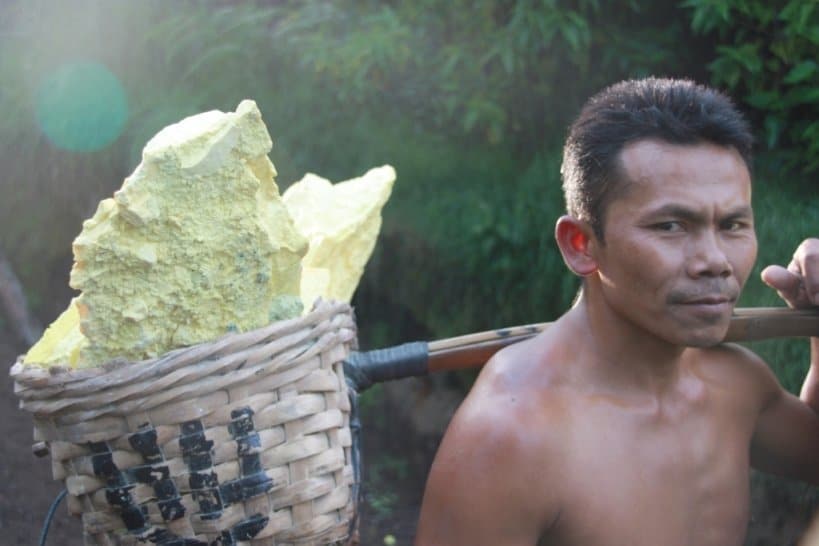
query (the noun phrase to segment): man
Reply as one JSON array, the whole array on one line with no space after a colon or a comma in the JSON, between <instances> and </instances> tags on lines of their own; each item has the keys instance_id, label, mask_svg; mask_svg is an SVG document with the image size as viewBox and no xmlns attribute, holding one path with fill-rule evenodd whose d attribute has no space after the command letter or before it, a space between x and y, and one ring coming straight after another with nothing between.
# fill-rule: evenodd
<instances>
[{"instance_id":1,"label":"man","mask_svg":"<svg viewBox=\"0 0 819 546\"><path fill-rule=\"evenodd\" d=\"M555 236L566 265L584 281L575 306L538 337L502 350L488 363L451 423L430 472L415 545L717 546L742 545L749 515L749 466L819 484L819 339L811 338L812 364L799 399L783 390L768 367L753 353L737 345L721 344L739 293L754 264L756 247L751 200L750 160L751 138L746 124L725 96L687 81L651 79L618 83L589 100L569 132L562 170L568 213L557 221ZM788 268L768 267L761 276L794 308L819 304L819 239L803 241Z\"/></svg>"}]
</instances>

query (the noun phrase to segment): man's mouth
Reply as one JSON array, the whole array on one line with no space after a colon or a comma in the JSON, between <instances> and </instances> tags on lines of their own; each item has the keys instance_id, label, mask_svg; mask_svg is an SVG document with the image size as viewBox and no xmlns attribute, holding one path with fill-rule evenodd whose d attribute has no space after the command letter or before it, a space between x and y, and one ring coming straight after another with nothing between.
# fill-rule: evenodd
<instances>
[{"instance_id":1,"label":"man's mouth","mask_svg":"<svg viewBox=\"0 0 819 546\"><path fill-rule=\"evenodd\" d=\"M707 322L720 322L728 317L733 310L737 298L719 294L714 295L698 296L694 298L684 299L678 302L678 305L687 312Z\"/></svg>"},{"instance_id":2,"label":"man's mouth","mask_svg":"<svg viewBox=\"0 0 819 546\"><path fill-rule=\"evenodd\" d=\"M712 305L717 306L727 304L733 304L736 299L722 295L711 295L709 296L705 296L683 301L680 303L688 305Z\"/></svg>"},{"instance_id":3,"label":"man's mouth","mask_svg":"<svg viewBox=\"0 0 819 546\"><path fill-rule=\"evenodd\" d=\"M732 313L740 293L740 285L729 279L711 279L703 282L685 286L670 292L667 300L679 313L685 317L684 321L699 325L721 325L725 326Z\"/></svg>"}]
</instances>

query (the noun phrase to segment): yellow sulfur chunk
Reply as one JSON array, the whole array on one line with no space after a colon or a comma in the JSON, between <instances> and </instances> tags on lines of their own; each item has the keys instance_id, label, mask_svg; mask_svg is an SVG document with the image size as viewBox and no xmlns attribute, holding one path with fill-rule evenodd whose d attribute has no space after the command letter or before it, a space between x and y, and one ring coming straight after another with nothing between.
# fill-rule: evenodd
<instances>
[{"instance_id":1,"label":"yellow sulfur chunk","mask_svg":"<svg viewBox=\"0 0 819 546\"><path fill-rule=\"evenodd\" d=\"M80 350L87 344L87 340L80 331L80 318L75 299L72 299L68 307L47 329L39 341L33 345L25 356L24 362L34 362L44 364L58 364L76 367L79 360Z\"/></svg>"},{"instance_id":2,"label":"yellow sulfur chunk","mask_svg":"<svg viewBox=\"0 0 819 546\"><path fill-rule=\"evenodd\" d=\"M310 310L317 296L342 301L350 301L373 249L381 226L381 210L389 197L396 177L395 171L390 165L369 170L364 176L335 184L313 174L308 174L284 192L283 200L299 231L309 239L310 247L302 262L304 269L301 285L301 297L305 310Z\"/></svg>"},{"instance_id":3,"label":"yellow sulfur chunk","mask_svg":"<svg viewBox=\"0 0 819 546\"><path fill-rule=\"evenodd\" d=\"M267 156L272 144L258 109L253 101L242 101L235 113L214 111L193 116L162 130L145 146L142 162L111 199L102 200L94 216L85 223L73 246L75 261L69 284L83 293L75 300L81 331L88 343L79 347L78 367L95 366L117 357L136 360L158 356L173 348L210 340L232 331L246 331L302 312L299 294L301 259L307 250L307 241L296 229L285 208L274 179L276 171ZM39 349L26 356L26 363L49 363L63 356L53 353L45 359Z\"/></svg>"},{"instance_id":4,"label":"yellow sulfur chunk","mask_svg":"<svg viewBox=\"0 0 819 546\"><path fill-rule=\"evenodd\" d=\"M314 302L319 298L327 299L330 291L330 283L331 279L329 269L303 266L300 285L301 293L301 299L305 313L310 311Z\"/></svg>"},{"instance_id":5,"label":"yellow sulfur chunk","mask_svg":"<svg viewBox=\"0 0 819 546\"><path fill-rule=\"evenodd\" d=\"M174 348L210 340L229 332L249 330L309 310L317 297L349 301L375 244L381 224L381 210L390 195L395 178L394 168L387 166L371 170L362 177L336 184L309 173L280 197L275 181L276 170L267 157L272 143L254 102L244 100L234 113L206 112L161 130L145 147L142 162L113 197L102 201L73 244L75 260L70 285L82 291L25 356L24 363L38 365L96 366L114 358L137 360L157 356Z\"/></svg>"}]
</instances>

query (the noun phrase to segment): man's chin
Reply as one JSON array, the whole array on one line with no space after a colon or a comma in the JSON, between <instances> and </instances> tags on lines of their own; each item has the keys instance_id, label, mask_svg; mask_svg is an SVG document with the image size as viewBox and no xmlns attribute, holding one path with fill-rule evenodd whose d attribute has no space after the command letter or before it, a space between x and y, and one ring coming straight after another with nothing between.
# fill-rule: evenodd
<instances>
[{"instance_id":1,"label":"man's chin","mask_svg":"<svg viewBox=\"0 0 819 546\"><path fill-rule=\"evenodd\" d=\"M716 346L722 343L722 337L717 339L699 339L693 340L685 344L685 347L692 348L708 348Z\"/></svg>"},{"instance_id":2,"label":"man's chin","mask_svg":"<svg viewBox=\"0 0 819 546\"><path fill-rule=\"evenodd\" d=\"M704 348L712 347L720 344L724 341L728 328L727 322L724 326L720 325L689 332L685 337L683 344L687 347Z\"/></svg>"}]
</instances>

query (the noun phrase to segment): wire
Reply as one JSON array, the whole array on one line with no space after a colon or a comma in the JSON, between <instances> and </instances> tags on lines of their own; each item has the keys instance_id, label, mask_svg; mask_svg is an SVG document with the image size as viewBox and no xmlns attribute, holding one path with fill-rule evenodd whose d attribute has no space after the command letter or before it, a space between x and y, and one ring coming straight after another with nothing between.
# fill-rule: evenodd
<instances>
[{"instance_id":1,"label":"wire","mask_svg":"<svg viewBox=\"0 0 819 546\"><path fill-rule=\"evenodd\" d=\"M51 505L47 513L41 532L38 546L45 546L45 544L50 525L57 508L62 500L64 499L67 494L67 489L63 489L57 496Z\"/></svg>"}]
</instances>

